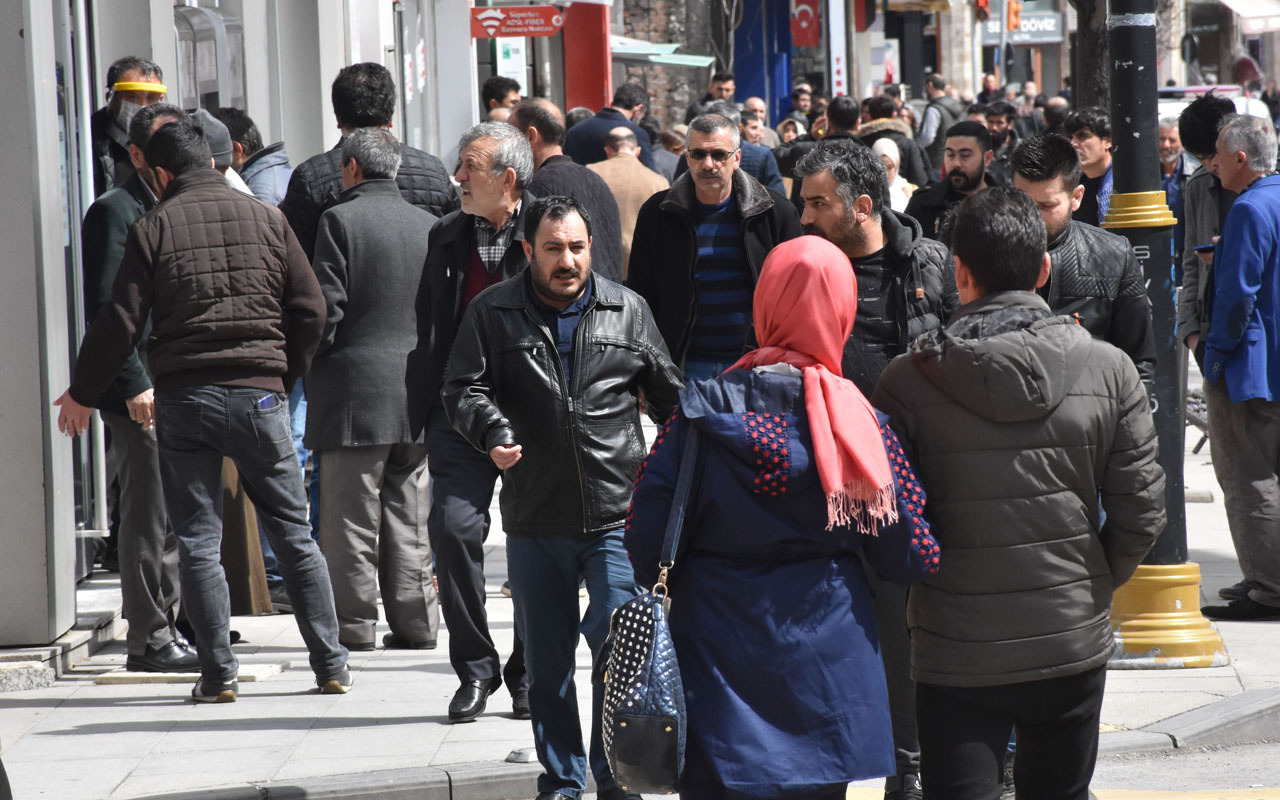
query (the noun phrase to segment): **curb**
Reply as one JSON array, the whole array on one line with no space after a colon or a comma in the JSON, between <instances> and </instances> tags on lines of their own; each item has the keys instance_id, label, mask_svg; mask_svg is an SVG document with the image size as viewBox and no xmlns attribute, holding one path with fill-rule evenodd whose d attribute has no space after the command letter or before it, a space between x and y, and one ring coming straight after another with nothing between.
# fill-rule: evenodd
<instances>
[{"instance_id":1,"label":"curb","mask_svg":"<svg viewBox=\"0 0 1280 800\"><path fill-rule=\"evenodd\" d=\"M1135 730L1101 734L1099 744L1099 754L1115 754L1145 752L1220 744L1242 743L1280 737L1280 689L1262 689L1246 691Z\"/></svg>"}]
</instances>

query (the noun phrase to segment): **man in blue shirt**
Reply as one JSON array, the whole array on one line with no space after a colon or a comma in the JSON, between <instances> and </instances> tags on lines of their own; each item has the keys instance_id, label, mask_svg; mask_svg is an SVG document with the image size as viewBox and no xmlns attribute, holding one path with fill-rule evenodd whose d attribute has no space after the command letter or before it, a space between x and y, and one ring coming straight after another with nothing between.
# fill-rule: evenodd
<instances>
[{"instance_id":1,"label":"man in blue shirt","mask_svg":"<svg viewBox=\"0 0 1280 800\"><path fill-rule=\"evenodd\" d=\"M1185 227L1183 193L1187 181L1199 165L1188 153L1184 152L1179 135L1179 118L1166 116L1159 121L1158 140L1162 172L1162 188L1165 192L1167 203L1177 221L1174 228L1174 255L1175 285L1182 286L1182 266L1185 238Z\"/></svg>"}]
</instances>

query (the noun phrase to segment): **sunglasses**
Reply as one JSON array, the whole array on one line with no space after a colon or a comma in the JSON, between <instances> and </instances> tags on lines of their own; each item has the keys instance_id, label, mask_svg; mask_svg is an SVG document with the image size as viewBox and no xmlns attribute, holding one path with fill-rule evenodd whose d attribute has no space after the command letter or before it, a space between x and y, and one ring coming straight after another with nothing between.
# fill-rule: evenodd
<instances>
[{"instance_id":1,"label":"sunglasses","mask_svg":"<svg viewBox=\"0 0 1280 800\"><path fill-rule=\"evenodd\" d=\"M719 149L714 150L698 149L690 149L686 151L690 158L697 163L705 160L709 155L715 162L724 163L738 150L736 149L727 151Z\"/></svg>"}]
</instances>

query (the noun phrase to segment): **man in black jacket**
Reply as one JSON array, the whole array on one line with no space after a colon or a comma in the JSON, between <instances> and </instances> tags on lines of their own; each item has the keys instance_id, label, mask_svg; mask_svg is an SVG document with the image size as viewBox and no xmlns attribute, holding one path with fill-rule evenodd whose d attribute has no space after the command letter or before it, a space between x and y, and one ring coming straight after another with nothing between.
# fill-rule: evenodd
<instances>
[{"instance_id":1,"label":"man in black jacket","mask_svg":"<svg viewBox=\"0 0 1280 800\"><path fill-rule=\"evenodd\" d=\"M580 633L598 656L615 609L639 592L622 538L634 477L643 457L640 395L654 419L665 419L675 407L682 382L641 297L591 272L591 219L584 206L570 197L538 199L525 211L523 248L530 265L522 274L482 293L469 307L460 327L441 396L452 424L479 454L486 454L503 474L501 501L513 598L525 638L534 734L544 773L538 780L539 799L577 798L585 790L587 771L574 686L574 654ZM603 752L600 727L604 686L594 684L589 758L599 797L611 800L630 796L614 781ZM584 580L591 600L586 616L579 618L578 581Z\"/></svg>"},{"instance_id":2,"label":"man in black jacket","mask_svg":"<svg viewBox=\"0 0 1280 800\"><path fill-rule=\"evenodd\" d=\"M94 112L89 120L93 155L93 171L95 195L101 195L111 188L123 184L134 171L129 148L129 133L133 116L142 108L165 100L166 92L161 68L151 60L135 56L125 56L112 63L107 72L108 104Z\"/></svg>"},{"instance_id":3,"label":"man in black jacket","mask_svg":"<svg viewBox=\"0 0 1280 800\"><path fill-rule=\"evenodd\" d=\"M797 210L784 197L770 191L740 170L739 129L730 119L710 113L696 119L689 129L688 170L669 190L655 194L640 208L634 233L627 283L648 302L669 351L691 379L709 378L730 366L748 346L752 323L752 293L766 254L777 244L802 234Z\"/></svg>"},{"instance_id":4,"label":"man in black jacket","mask_svg":"<svg viewBox=\"0 0 1280 800\"><path fill-rule=\"evenodd\" d=\"M99 412L110 436L107 452L108 481L119 480L120 576L124 618L129 622L126 668L132 671L163 672L193 671L199 665L193 650L188 650L175 627L180 592L176 541L165 513L154 421L154 392L145 361L145 343L140 343L98 401ZM129 156L134 173L119 186L108 191L88 208L82 227L85 310L89 324L109 300L124 252L129 226L157 203L157 190L143 154L154 128L187 117L181 109L167 104L153 104L137 112L130 124Z\"/></svg>"},{"instance_id":5,"label":"man in black jacket","mask_svg":"<svg viewBox=\"0 0 1280 800\"><path fill-rule=\"evenodd\" d=\"M882 372L916 337L941 328L959 304L950 254L942 244L923 237L917 222L884 206L883 199L887 179L882 161L869 149L851 142L823 141L797 164L805 206L801 220L806 233L821 236L836 244L849 257L858 287L858 306L854 327L843 353L842 372L870 397ZM906 616L907 590L869 575L875 588L875 604L890 701L897 774L886 780L886 799L897 800L919 799L919 744L916 736L914 685L910 678L910 645Z\"/></svg>"},{"instance_id":6,"label":"man in black jacket","mask_svg":"<svg viewBox=\"0 0 1280 800\"><path fill-rule=\"evenodd\" d=\"M604 149L604 142L612 129L621 126L630 128L636 135L640 146L639 160L648 168L655 169L652 152L655 145L644 130L636 122L644 116L648 101L648 94L642 85L629 82L622 84L616 89L610 106L603 108L592 117L572 126L565 137L564 152L580 165L584 165L606 160L608 156Z\"/></svg>"},{"instance_id":7,"label":"man in black jacket","mask_svg":"<svg viewBox=\"0 0 1280 800\"><path fill-rule=\"evenodd\" d=\"M978 122L965 121L956 124L946 131L942 179L930 186L915 192L907 205L906 214L919 222L925 236L945 243L949 242L950 218L955 207L967 197L995 184L987 169L993 158L991 137L986 127Z\"/></svg>"},{"instance_id":8,"label":"man in black jacket","mask_svg":"<svg viewBox=\"0 0 1280 800\"><path fill-rule=\"evenodd\" d=\"M508 123L522 132L530 142L536 170L527 190L535 197L570 196L581 201L591 214L595 230L592 243L593 270L611 280L621 281L623 272L620 215L616 200L608 185L601 177L564 154L562 146L566 135L563 114L555 104L544 98L529 98L512 107Z\"/></svg>"},{"instance_id":9,"label":"man in black jacket","mask_svg":"<svg viewBox=\"0 0 1280 800\"><path fill-rule=\"evenodd\" d=\"M931 182L931 170L926 156L913 139L911 128L907 122L896 117L893 99L882 94L869 99L867 107L871 120L861 125L855 134L869 149L879 138L888 138L897 145L901 155L900 164L900 174L910 183L922 188Z\"/></svg>"},{"instance_id":10,"label":"man in black jacket","mask_svg":"<svg viewBox=\"0 0 1280 800\"><path fill-rule=\"evenodd\" d=\"M1052 268L1048 283L1037 290L1055 313L1074 316L1094 337L1109 342L1130 355L1147 385L1154 380L1156 355L1150 307L1145 288L1145 281L1127 239L1071 218L1084 196L1079 157L1068 138L1055 134L1044 134L1022 143L1012 156L1013 186L1027 193L1036 202L1045 224Z\"/></svg>"},{"instance_id":11,"label":"man in black jacket","mask_svg":"<svg viewBox=\"0 0 1280 800\"><path fill-rule=\"evenodd\" d=\"M1012 153L1016 150L1020 140L1015 124L1019 119L1017 109L1013 104L1003 100L997 100L988 105L986 115L986 125L992 136L993 158L988 170L998 185L1011 185L1012 171L1010 164Z\"/></svg>"},{"instance_id":12,"label":"man in black jacket","mask_svg":"<svg viewBox=\"0 0 1280 800\"><path fill-rule=\"evenodd\" d=\"M489 508L499 472L487 457L478 453L451 426L439 397L458 325L467 307L483 290L519 273L526 266L521 221L533 199L525 190L533 174L533 156L526 137L507 123L485 122L468 129L459 143L459 166L455 176L461 186L462 208L443 217L431 230L425 269L417 300L419 347L427 350L422 377L415 380L425 393L429 407L426 436L429 471L433 486L433 501L428 518L429 537L436 561L441 607L449 634L450 661L461 683L448 708L449 718L455 722L472 721L485 710L488 699L505 681L512 695L514 716L528 718L528 697L523 654L518 627L512 653L503 669L488 628L485 606L484 545L490 526Z\"/></svg>"},{"instance_id":13,"label":"man in black jacket","mask_svg":"<svg viewBox=\"0 0 1280 800\"><path fill-rule=\"evenodd\" d=\"M341 141L330 150L312 157L297 167L292 174L286 195L279 205L309 259L314 256L317 226L322 213L337 202L342 189ZM384 66L374 63L359 63L342 68L332 84L331 98L336 121L344 136L357 128L370 127L387 128L391 126L396 105L396 91L393 77ZM437 217L442 217L458 207L457 194L439 158L404 144L401 164L396 179L405 200Z\"/></svg>"}]
</instances>

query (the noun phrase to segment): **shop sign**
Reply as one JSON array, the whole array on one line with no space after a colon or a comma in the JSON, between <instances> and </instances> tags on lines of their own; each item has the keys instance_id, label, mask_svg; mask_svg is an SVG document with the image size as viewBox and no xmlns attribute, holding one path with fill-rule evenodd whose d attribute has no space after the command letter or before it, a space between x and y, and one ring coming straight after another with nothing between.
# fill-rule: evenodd
<instances>
[{"instance_id":1,"label":"shop sign","mask_svg":"<svg viewBox=\"0 0 1280 800\"><path fill-rule=\"evenodd\" d=\"M473 38L522 37L550 36L559 32L564 25L564 14L560 9L549 5L539 6L473 8L471 18L471 34Z\"/></svg>"},{"instance_id":2,"label":"shop sign","mask_svg":"<svg viewBox=\"0 0 1280 800\"><path fill-rule=\"evenodd\" d=\"M1019 29L1008 34L1008 43L1015 45L1048 44L1064 42L1063 27L1063 15L1057 12L1022 12L1020 16L1021 20ZM983 46L998 46L1003 25L1002 17L993 15L983 25Z\"/></svg>"}]
</instances>

